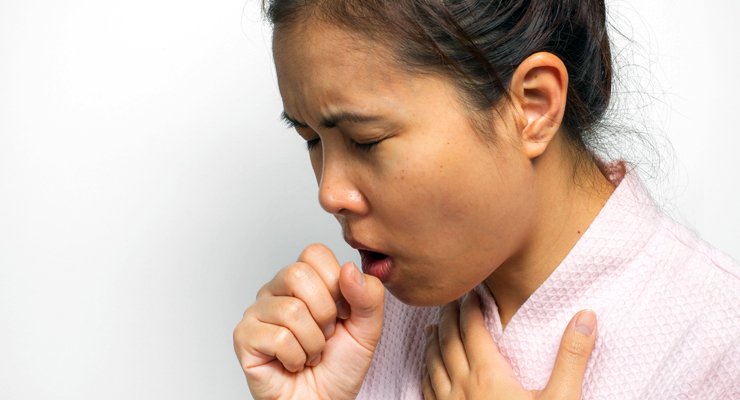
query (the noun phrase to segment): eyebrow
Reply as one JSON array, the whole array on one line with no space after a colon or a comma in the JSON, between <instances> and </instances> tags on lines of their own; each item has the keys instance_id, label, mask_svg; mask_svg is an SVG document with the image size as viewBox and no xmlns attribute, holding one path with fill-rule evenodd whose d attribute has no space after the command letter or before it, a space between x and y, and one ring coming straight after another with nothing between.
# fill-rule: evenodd
<instances>
[{"instance_id":1,"label":"eyebrow","mask_svg":"<svg viewBox=\"0 0 740 400\"><path fill-rule=\"evenodd\" d=\"M370 115L353 112L342 111L323 117L320 123L321 126L327 128L334 128L339 124L344 122L357 123L363 123L374 122L382 119L382 117L375 115ZM283 111L280 118L292 128L298 127L305 128L309 126L307 124L296 120L284 111Z\"/></svg>"}]
</instances>

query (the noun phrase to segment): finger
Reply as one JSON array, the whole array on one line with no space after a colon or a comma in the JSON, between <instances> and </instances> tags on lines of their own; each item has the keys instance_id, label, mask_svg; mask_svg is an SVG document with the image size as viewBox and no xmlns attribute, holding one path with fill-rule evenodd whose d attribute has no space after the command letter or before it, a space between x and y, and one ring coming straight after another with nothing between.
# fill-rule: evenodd
<instances>
[{"instance_id":1,"label":"finger","mask_svg":"<svg viewBox=\"0 0 740 400\"><path fill-rule=\"evenodd\" d=\"M296 297L280 296L265 297L259 301L259 307L254 308L249 312L256 320L263 323L281 326L288 329L296 339L306 354L309 364L313 364L325 346L326 340L324 335L314 319L305 303Z\"/></svg>"},{"instance_id":2,"label":"finger","mask_svg":"<svg viewBox=\"0 0 740 400\"><path fill-rule=\"evenodd\" d=\"M486 326L485 321L480 306L480 300L479 296L476 292L471 291L462 302L460 313L460 330L468 361L471 369L490 370L501 376L512 376L514 375L509 364L500 352L498 348Z\"/></svg>"},{"instance_id":3,"label":"finger","mask_svg":"<svg viewBox=\"0 0 740 400\"><path fill-rule=\"evenodd\" d=\"M364 274L352 263L346 263L341 270L339 283L342 294L350 308L350 318L344 321L344 326L358 343L372 352L375 350L382 330L384 306L384 293L385 289L382 284L376 277Z\"/></svg>"},{"instance_id":4,"label":"finger","mask_svg":"<svg viewBox=\"0 0 740 400\"><path fill-rule=\"evenodd\" d=\"M425 371L422 378L422 392L424 400L436 400L436 396L432 387L431 381L428 373Z\"/></svg>"},{"instance_id":5,"label":"finger","mask_svg":"<svg viewBox=\"0 0 740 400\"><path fill-rule=\"evenodd\" d=\"M426 370L429 377L430 383L435 396L443 398L447 397L451 390L451 382L443 361L439 343L438 331L436 326L428 327L429 331L425 351L425 360Z\"/></svg>"},{"instance_id":6,"label":"finger","mask_svg":"<svg viewBox=\"0 0 740 400\"><path fill-rule=\"evenodd\" d=\"M299 298L307 306L313 318L319 326L324 334L325 338L331 337L334 333L337 315L337 308L336 303L333 299L329 289L313 266L304 262L297 262L280 271L277 276L261 289L257 296L259 300L267 297L284 296Z\"/></svg>"},{"instance_id":7,"label":"finger","mask_svg":"<svg viewBox=\"0 0 740 400\"><path fill-rule=\"evenodd\" d=\"M341 299L341 293L339 289L339 279L341 266L332 251L326 246L322 244L311 244L304 249L298 258L298 262L303 262L312 266L325 284L335 302Z\"/></svg>"},{"instance_id":8,"label":"finger","mask_svg":"<svg viewBox=\"0 0 740 400\"><path fill-rule=\"evenodd\" d=\"M329 291L336 305L337 312L334 318L345 319L349 317L349 308L342 296L338 285L341 267L334 253L326 246L319 243L308 245L298 257L298 262L304 262L312 266L323 281L326 287ZM325 327L329 334L327 338L331 336L333 324Z\"/></svg>"},{"instance_id":9,"label":"finger","mask_svg":"<svg viewBox=\"0 0 740 400\"><path fill-rule=\"evenodd\" d=\"M564 332L551 377L543 392L544 398L561 399L580 399L585 371L596 340L596 314L590 310L583 310L575 315L570 322Z\"/></svg>"},{"instance_id":10,"label":"finger","mask_svg":"<svg viewBox=\"0 0 740 400\"><path fill-rule=\"evenodd\" d=\"M306 354L301 346L290 330L281 326L256 322L246 325L241 323L234 332L234 348L244 372L248 374L250 369L262 366L276 359L281 363L286 370L294 373L301 371L306 363Z\"/></svg>"},{"instance_id":11,"label":"finger","mask_svg":"<svg viewBox=\"0 0 740 400\"><path fill-rule=\"evenodd\" d=\"M452 381L456 381L461 377L467 376L469 369L468 361L463 343L461 338L459 324L459 307L457 302L452 302L442 307L440 314L440 319L438 327L439 344L441 351L443 361L448 374Z\"/></svg>"}]
</instances>

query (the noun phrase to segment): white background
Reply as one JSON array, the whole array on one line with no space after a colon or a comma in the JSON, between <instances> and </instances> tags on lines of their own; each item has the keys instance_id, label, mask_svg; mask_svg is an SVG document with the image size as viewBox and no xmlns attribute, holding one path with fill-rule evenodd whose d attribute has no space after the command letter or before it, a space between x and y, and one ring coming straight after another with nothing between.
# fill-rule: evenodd
<instances>
[{"instance_id":1,"label":"white background","mask_svg":"<svg viewBox=\"0 0 740 400\"><path fill-rule=\"evenodd\" d=\"M271 64L268 28L260 19L257 0L130 0L122 3L85 0L0 0L0 399L244 399L250 396L232 349L231 332L260 285L313 241L327 242L344 260L354 257L340 239L338 227L317 205L315 185L301 140L279 123L280 101ZM624 115L655 135L664 154L661 162L643 151L642 164L655 191L670 212L734 258L740 258L740 196L737 173L739 87L737 50L739 6L738 1L635 0L609 2L615 24L635 42L619 41L629 74L626 87L639 88L643 95L624 98L620 105L633 110Z\"/></svg>"}]
</instances>

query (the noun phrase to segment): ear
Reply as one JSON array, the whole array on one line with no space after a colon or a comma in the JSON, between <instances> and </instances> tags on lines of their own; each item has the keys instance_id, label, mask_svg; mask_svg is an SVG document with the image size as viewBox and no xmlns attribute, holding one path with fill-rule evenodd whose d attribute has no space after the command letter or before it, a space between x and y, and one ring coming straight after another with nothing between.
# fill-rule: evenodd
<instances>
[{"instance_id":1,"label":"ear","mask_svg":"<svg viewBox=\"0 0 740 400\"><path fill-rule=\"evenodd\" d=\"M551 53L541 52L532 55L523 61L513 73L510 89L515 109L519 114L517 119L521 132L521 139L525 155L530 159L536 158L543 154L560 129L566 105L568 84L568 74L565 66L561 59Z\"/></svg>"}]
</instances>

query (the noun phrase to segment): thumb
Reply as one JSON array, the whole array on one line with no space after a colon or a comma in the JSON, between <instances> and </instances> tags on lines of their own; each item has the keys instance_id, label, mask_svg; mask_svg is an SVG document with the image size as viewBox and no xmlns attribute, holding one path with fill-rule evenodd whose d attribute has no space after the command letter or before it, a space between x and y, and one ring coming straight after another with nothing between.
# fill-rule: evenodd
<instances>
[{"instance_id":1,"label":"thumb","mask_svg":"<svg viewBox=\"0 0 740 400\"><path fill-rule=\"evenodd\" d=\"M569 323L563 335L551 377L546 387L543 391L541 398L552 399L580 399L585 371L596 341L596 316L593 310L583 310L576 314Z\"/></svg>"},{"instance_id":2,"label":"thumb","mask_svg":"<svg viewBox=\"0 0 740 400\"><path fill-rule=\"evenodd\" d=\"M384 305L384 288L382 284L376 277L364 274L352 263L347 263L342 266L340 273L339 282L340 290L350 309L349 319L345 320L344 325L351 335L364 347L374 350L380 337L382 329Z\"/></svg>"}]
</instances>

